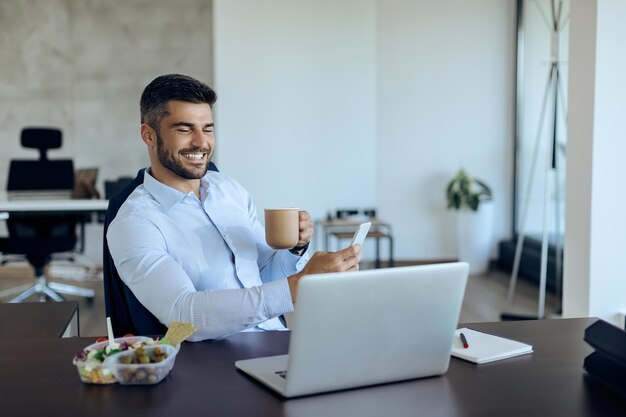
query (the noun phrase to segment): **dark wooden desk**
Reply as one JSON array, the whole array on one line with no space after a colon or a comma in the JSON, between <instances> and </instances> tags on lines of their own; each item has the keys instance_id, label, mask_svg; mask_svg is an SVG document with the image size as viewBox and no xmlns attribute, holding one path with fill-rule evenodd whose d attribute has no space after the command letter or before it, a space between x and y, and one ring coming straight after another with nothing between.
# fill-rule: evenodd
<instances>
[{"instance_id":1,"label":"dark wooden desk","mask_svg":"<svg viewBox=\"0 0 626 417\"><path fill-rule=\"evenodd\" d=\"M471 324L475 328L534 344L535 352L529 355L479 366L452 358L449 372L444 376L287 400L281 398L235 369L234 360L286 353L289 333L240 333L225 340L184 344L172 372L161 384L152 387L94 386L82 384L71 362L74 353L94 339L45 339L38 343L7 339L0 339L0 393L3 416L33 416L45 410L45 415L88 416L148 415L153 416L308 416L315 417L338 416L375 417L410 416L462 416L533 417L626 416L626 401L588 379L582 368L583 358L592 351L582 340L584 329L595 320L591 319L557 320Z\"/></svg>"},{"instance_id":2,"label":"dark wooden desk","mask_svg":"<svg viewBox=\"0 0 626 417\"><path fill-rule=\"evenodd\" d=\"M78 336L78 302L59 302L57 303L28 303L10 304L0 303L0 340L13 339L20 339L59 338L64 336Z\"/></svg>"}]
</instances>

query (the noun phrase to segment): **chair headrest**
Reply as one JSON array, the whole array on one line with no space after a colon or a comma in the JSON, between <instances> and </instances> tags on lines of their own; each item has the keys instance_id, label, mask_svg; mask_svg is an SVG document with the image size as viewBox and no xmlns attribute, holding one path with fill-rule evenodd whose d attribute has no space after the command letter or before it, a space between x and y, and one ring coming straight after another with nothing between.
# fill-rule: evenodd
<instances>
[{"instance_id":1,"label":"chair headrest","mask_svg":"<svg viewBox=\"0 0 626 417\"><path fill-rule=\"evenodd\" d=\"M21 133L21 143L23 147L43 150L60 148L62 144L62 133L60 129L54 128L24 128Z\"/></svg>"}]
</instances>

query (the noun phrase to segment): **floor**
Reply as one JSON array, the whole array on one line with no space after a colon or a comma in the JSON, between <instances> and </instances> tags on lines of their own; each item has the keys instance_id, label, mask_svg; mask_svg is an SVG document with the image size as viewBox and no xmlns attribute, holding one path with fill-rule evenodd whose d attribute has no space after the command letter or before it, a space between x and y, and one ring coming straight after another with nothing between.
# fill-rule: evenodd
<instances>
[{"instance_id":1,"label":"floor","mask_svg":"<svg viewBox=\"0 0 626 417\"><path fill-rule=\"evenodd\" d=\"M536 316L537 312L538 292L537 287L522 280L519 281L511 310L506 308L506 298L509 281L509 274L495 269L484 275L469 276L460 319L463 323L499 321L501 313L505 311L523 315ZM84 299L68 296L68 300L75 300L79 302L79 309L80 331L81 336L101 336L106 335L106 329L102 281L98 276L86 279L78 274L72 279L54 279L55 281L92 288L96 291L95 301L89 305ZM16 286L27 284L33 281L31 268L24 265L10 265L0 267L0 291ZM557 303L554 296L549 293L546 299L546 316L551 317L557 317L553 313L557 308ZM0 301L7 302L8 298Z\"/></svg>"}]
</instances>

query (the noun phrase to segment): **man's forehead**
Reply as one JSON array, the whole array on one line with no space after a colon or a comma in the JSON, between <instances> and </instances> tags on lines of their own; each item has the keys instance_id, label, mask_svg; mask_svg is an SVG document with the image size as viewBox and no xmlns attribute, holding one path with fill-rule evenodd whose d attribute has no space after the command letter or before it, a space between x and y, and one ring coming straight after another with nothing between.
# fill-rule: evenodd
<instances>
[{"instance_id":1,"label":"man's forehead","mask_svg":"<svg viewBox=\"0 0 626 417\"><path fill-rule=\"evenodd\" d=\"M207 103L196 103L172 100L166 103L164 117L184 118L188 118L201 121L202 122L213 122L212 111L211 106Z\"/></svg>"}]
</instances>

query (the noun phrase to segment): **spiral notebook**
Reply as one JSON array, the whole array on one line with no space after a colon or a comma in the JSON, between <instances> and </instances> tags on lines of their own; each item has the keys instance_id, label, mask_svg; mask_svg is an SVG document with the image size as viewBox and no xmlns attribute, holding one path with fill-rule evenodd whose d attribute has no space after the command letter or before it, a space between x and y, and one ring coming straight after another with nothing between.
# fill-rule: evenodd
<instances>
[{"instance_id":1,"label":"spiral notebook","mask_svg":"<svg viewBox=\"0 0 626 417\"><path fill-rule=\"evenodd\" d=\"M455 357L479 364L515 357L533 352L533 346L517 341L467 328L456 329L451 355ZM467 340L468 348L464 348L460 338L460 333L463 333Z\"/></svg>"}]
</instances>

